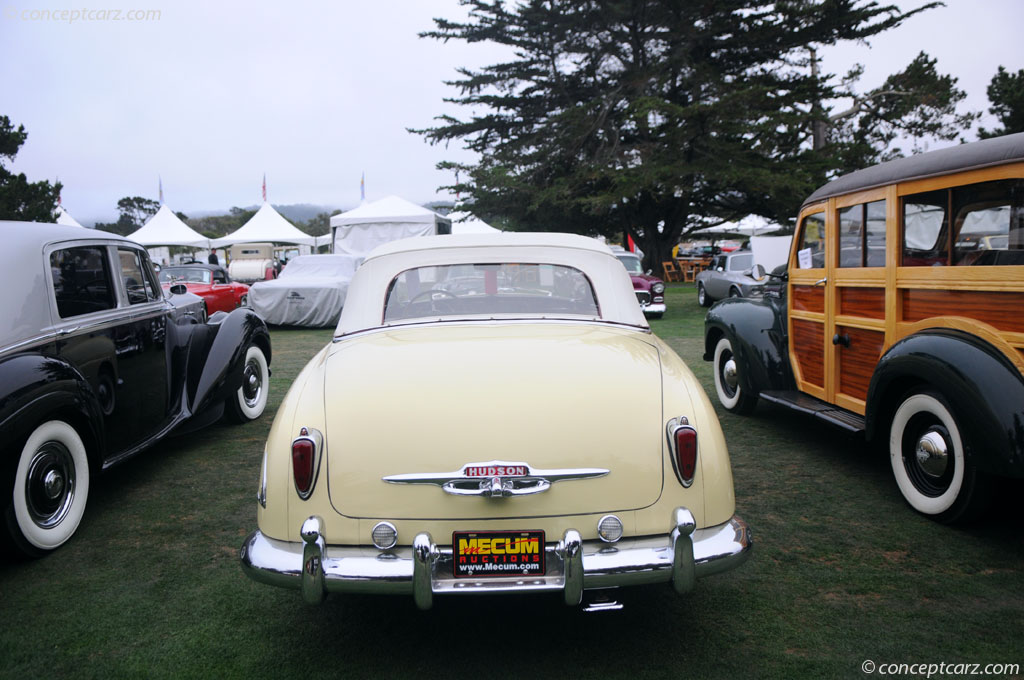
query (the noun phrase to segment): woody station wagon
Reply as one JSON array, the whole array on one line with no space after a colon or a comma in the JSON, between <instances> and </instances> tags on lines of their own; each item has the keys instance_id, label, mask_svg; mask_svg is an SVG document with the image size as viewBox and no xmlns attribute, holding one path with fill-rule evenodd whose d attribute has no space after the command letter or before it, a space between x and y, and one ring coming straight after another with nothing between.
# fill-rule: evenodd
<instances>
[{"instance_id":1,"label":"woody station wagon","mask_svg":"<svg viewBox=\"0 0 1024 680\"><path fill-rule=\"evenodd\" d=\"M1015 134L896 160L846 175L818 189L801 207L784 288L762 300L727 300L710 309L705 321L705 359L713 362L718 399L730 411L749 414L759 398L789 407L886 444L897 486L913 509L942 522L956 522L976 517L990 500L989 484L994 476L1024 477L1024 162L1024 134Z\"/></svg>"},{"instance_id":2,"label":"woody station wagon","mask_svg":"<svg viewBox=\"0 0 1024 680\"><path fill-rule=\"evenodd\" d=\"M747 525L736 516L729 456L715 412L695 377L675 353L650 331L626 270L605 245L580 235L504 233L410 238L378 247L355 272L333 341L303 369L280 406L266 444L258 492L257 529L246 539L240 555L245 573L259 582L298 589L306 601L318 604L330 591L409 594L420 608L429 608L437 595L559 592L569 606L582 603L586 590L662 582L683 594L698 578L733 568L746 560L751 544Z\"/></svg>"}]
</instances>

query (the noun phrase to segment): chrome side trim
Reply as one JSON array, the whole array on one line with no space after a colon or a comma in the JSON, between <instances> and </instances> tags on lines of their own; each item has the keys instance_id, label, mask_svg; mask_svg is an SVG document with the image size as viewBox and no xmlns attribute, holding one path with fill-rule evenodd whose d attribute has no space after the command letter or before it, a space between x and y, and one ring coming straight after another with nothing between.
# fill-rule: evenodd
<instances>
[{"instance_id":1,"label":"chrome side trim","mask_svg":"<svg viewBox=\"0 0 1024 680\"><path fill-rule=\"evenodd\" d=\"M240 557L243 571L254 580L270 585L301 590L305 601L316 602L319 593L342 592L412 595L419 608L430 608L436 594L510 593L561 591L568 605L579 604L584 590L652 583L671 583L679 593L691 590L695 580L737 567L747 560L753 543L748 525L736 516L721 525L694 530L692 513L684 507L673 510L673 530L668 534L626 539L612 546L599 540L581 541L579 531L567 530L560 541L545 545L546 575L537 577L474 579L452 577L452 547L436 545L426 532L417 535L412 544L383 552L371 546L327 546L321 519L313 516L303 524L303 542L289 542L268 538L257 530L248 536L242 547Z\"/></svg>"}]
</instances>

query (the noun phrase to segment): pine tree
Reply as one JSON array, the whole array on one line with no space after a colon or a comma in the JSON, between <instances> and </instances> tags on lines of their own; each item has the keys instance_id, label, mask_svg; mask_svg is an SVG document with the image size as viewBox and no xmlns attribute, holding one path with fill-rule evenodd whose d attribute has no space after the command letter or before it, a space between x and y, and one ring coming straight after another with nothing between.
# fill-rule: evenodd
<instances>
[{"instance_id":1,"label":"pine tree","mask_svg":"<svg viewBox=\"0 0 1024 680\"><path fill-rule=\"evenodd\" d=\"M460 95L450 100L474 109L469 118L440 117L438 127L417 131L433 144L460 140L481 158L476 164L441 163L439 167L457 170L464 181L452 187L474 201L474 212L504 226L524 230L551 230L633 237L645 253L645 267L657 267L682 235L707 224L753 213L790 221L803 198L830 174L845 167L854 150L865 158L864 144L886 138L862 134L862 128L907 108L868 97L860 114L827 124L830 112L824 104L848 92L853 80L838 82L814 72L810 48L847 40L862 40L895 26L935 3L907 12L858 0L718 0L709 3L684 0L530 0L512 6L500 1L466 0L471 12L465 24L436 18L436 29L422 35L442 40L487 41L510 47L510 59L475 71L464 68L452 84ZM814 149L812 120L828 143Z\"/></svg>"},{"instance_id":2,"label":"pine tree","mask_svg":"<svg viewBox=\"0 0 1024 680\"><path fill-rule=\"evenodd\" d=\"M57 205L61 187L59 183L51 184L47 181L29 182L24 173L15 174L6 169L4 161L12 162L27 138L27 133L22 125L15 127L7 116L0 116L0 220L19 220L41 222L55 222Z\"/></svg>"}]
</instances>

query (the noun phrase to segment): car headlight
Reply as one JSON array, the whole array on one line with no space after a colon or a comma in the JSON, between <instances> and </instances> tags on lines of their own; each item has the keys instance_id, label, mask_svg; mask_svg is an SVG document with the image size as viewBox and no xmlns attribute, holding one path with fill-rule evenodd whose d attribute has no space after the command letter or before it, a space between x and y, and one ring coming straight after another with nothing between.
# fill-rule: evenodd
<instances>
[{"instance_id":1,"label":"car headlight","mask_svg":"<svg viewBox=\"0 0 1024 680\"><path fill-rule=\"evenodd\" d=\"M664 284L660 282L653 284L651 289L653 293L660 294L664 292L665 288Z\"/></svg>"}]
</instances>

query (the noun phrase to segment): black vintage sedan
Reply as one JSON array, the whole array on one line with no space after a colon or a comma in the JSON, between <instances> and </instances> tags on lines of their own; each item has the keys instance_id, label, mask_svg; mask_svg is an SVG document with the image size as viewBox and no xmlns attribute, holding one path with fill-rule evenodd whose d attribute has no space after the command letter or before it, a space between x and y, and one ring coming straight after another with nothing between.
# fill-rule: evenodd
<instances>
[{"instance_id":1,"label":"black vintage sedan","mask_svg":"<svg viewBox=\"0 0 1024 680\"><path fill-rule=\"evenodd\" d=\"M101 471L136 454L168 434L202 427L225 415L240 423L260 417L267 402L271 348L266 326L260 317L246 308L206 316L195 296L163 293L145 249L122 237L83 228L58 225L0 221L0 231L9 257L2 271L3 293L0 297L0 488L5 532L16 552L36 557L58 548L73 535L83 515L92 478Z\"/></svg>"}]
</instances>

